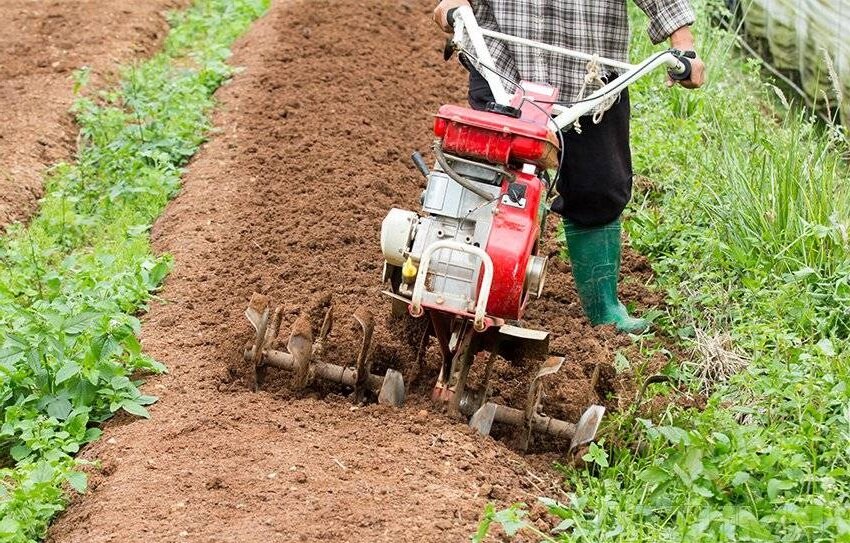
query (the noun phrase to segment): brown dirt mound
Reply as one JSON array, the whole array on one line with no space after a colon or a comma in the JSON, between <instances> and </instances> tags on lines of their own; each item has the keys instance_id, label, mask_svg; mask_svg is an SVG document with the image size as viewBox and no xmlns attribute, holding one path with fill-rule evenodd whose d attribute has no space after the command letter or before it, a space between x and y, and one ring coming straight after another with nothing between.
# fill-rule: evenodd
<instances>
[{"instance_id":1,"label":"brown dirt mound","mask_svg":"<svg viewBox=\"0 0 850 543\"><path fill-rule=\"evenodd\" d=\"M50 541L459 541L469 537L487 500L504 504L558 491L557 477L547 468L556 455L521 456L497 442L472 436L464 425L446 419L415 394L401 411L372 406L353 410L337 393L292 396L274 370L260 393L248 392L240 352L252 333L242 314L253 290L285 303L284 331L324 293L332 292L338 318L331 355L339 362L353 361L357 347L345 321L356 306L366 304L377 315L375 365L412 371L417 326L389 319L389 303L381 297L379 231L381 220L392 205L416 210L423 181L408 162L409 151L428 148L432 114L447 97L463 98L465 77L458 66L441 62L442 41L430 21L431 1L320 0L311 2L278 2L235 48L234 63L246 69L218 93L222 106L215 120L221 132L204 147L188 169L183 190L154 228L156 249L174 254L176 265L162 294L168 303L155 305L145 319L142 338L147 352L169 365L171 374L151 380L146 389L160 397L150 421L120 417L107 424L103 439L83 452L83 458L102 460L104 470L93 469L93 489L75 502L51 529ZM608 393L612 385L589 391L589 381L597 362L608 362L624 340L605 329L590 329L582 317L564 264L554 266L544 299L533 303L528 322L554 331L555 349L569 354L569 364L551 392L552 409L571 416ZM497 392L506 401L521 405L528 368L503 367ZM646 268L632 257L625 268L646 279ZM630 287L651 303L639 280Z\"/></svg>"},{"instance_id":2,"label":"brown dirt mound","mask_svg":"<svg viewBox=\"0 0 850 543\"><path fill-rule=\"evenodd\" d=\"M70 157L74 149L75 130L68 109L74 100L71 73L86 65L92 69L93 84L110 77L119 64L148 54L158 46L168 29L163 11L186 5L189 0L139 0L132 2L119 2L108 0L57 0L34 2L30 0L3 0L0 22L0 155L0 228L13 221L24 220L34 211L41 192L41 182L45 167Z\"/></svg>"}]
</instances>

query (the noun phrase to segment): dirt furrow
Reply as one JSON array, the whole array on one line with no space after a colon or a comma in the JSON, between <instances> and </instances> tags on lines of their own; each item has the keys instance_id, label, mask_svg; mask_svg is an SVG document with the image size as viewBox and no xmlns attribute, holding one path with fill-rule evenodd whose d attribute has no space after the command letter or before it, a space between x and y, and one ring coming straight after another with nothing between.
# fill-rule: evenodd
<instances>
[{"instance_id":1,"label":"dirt furrow","mask_svg":"<svg viewBox=\"0 0 850 543\"><path fill-rule=\"evenodd\" d=\"M132 2L118 2L107 0L52 0L35 2L31 0L3 0L0 21L0 156L0 228L13 221L26 219L35 209L45 168L70 157L74 149L75 128L68 110L74 100L72 72L87 65L91 70L92 83L96 84L112 77L120 64L145 56L158 47L168 28L164 15L165 11L186 5L189 0L140 0Z\"/></svg>"},{"instance_id":2,"label":"dirt furrow","mask_svg":"<svg viewBox=\"0 0 850 543\"><path fill-rule=\"evenodd\" d=\"M233 62L245 70L219 92L218 132L189 166L183 190L154 228L156 248L174 254L176 265L158 302L144 319L143 342L147 352L169 365L170 374L150 380L147 389L160 397L148 421L121 416L106 425L104 437L82 454L85 459L101 459L102 469L92 468L92 489L53 524L49 541L458 541L469 537L486 502L533 501L539 494L557 492L557 477L546 468L556 455L523 456L498 441L477 438L463 425L444 418L416 393L401 411L371 405L354 410L339 391L293 396L275 374L258 394L247 391L240 352L252 333L242 313L253 290L265 293L286 306L284 330L317 295L331 292L338 313L333 354L341 363L353 360L356 346L346 320L355 307L365 303L377 316L375 364L410 371L414 355L401 322L388 319L389 305L381 296L378 228L389 206L417 209L423 181L407 161L411 150L426 149L431 139L431 115L444 100L460 102L464 94L463 70L441 60L442 41L428 18L432 3L422 0L320 0L309 2L279 0L236 47ZM590 329L581 317L564 264L554 268L545 299L537 301L529 322L552 330L558 338L554 348L571 355L549 403L560 414L573 415L591 401L616 402L617 383L606 381L600 390L588 389L595 363L608 361L623 342L606 329ZM520 402L529 368L504 368L495 392L508 402ZM652 303L639 281L646 271L638 258L628 264L638 272L630 290ZM437 368L428 366L421 381L426 389Z\"/></svg>"}]
</instances>

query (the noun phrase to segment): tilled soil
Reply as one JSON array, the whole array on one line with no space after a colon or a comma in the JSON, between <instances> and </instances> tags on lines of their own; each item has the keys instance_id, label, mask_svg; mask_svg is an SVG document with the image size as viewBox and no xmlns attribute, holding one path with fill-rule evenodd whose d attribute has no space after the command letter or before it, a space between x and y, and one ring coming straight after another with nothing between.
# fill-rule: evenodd
<instances>
[{"instance_id":1,"label":"tilled soil","mask_svg":"<svg viewBox=\"0 0 850 543\"><path fill-rule=\"evenodd\" d=\"M379 233L381 220L392 205L416 210L423 181L408 162L409 152L429 146L432 114L443 101L462 101L465 75L457 65L442 63L442 40L429 20L432 3L424 0L321 0L280 2L236 45L233 62L245 69L217 94L222 104L215 120L220 130L191 163L181 193L153 229L156 250L173 253L176 265L161 294L166 303L155 303L143 321L145 351L169 365L170 374L150 380L146 390L159 396L150 421L121 416L106 425L104 437L81 455L102 465L92 468L92 486L52 526L49 541L460 541L469 538L486 503L534 502L537 495L558 495L558 477L548 469L559 450L524 456L497 440L480 438L432 408L423 393L414 393L403 410L373 405L354 409L338 388L293 396L275 369L260 392L251 393L241 349L253 334L242 314L253 291L264 293L285 305L284 330L322 294L332 294L338 318L330 352L339 363L350 363L356 355L356 336L349 329L350 311L364 304L376 314L375 367L396 367L411 376L415 357L415 326L388 318L390 304L381 297ZM572 418L593 401L614 407L628 384L615 380L609 364L617 348L629 343L608 329L591 329L581 315L566 265L554 264L543 299L533 302L528 323L554 332L553 349L567 354L568 362L549 390L548 410ZM521 406L531 367L509 367L504 362L494 391L502 400ZM649 273L644 261L628 257L629 294L645 305L657 302L642 286ZM425 391L436 376L436 368L429 365L419 381ZM593 370L604 363L597 388L589 386ZM533 518L545 528L551 519L536 512ZM558 245L550 240L546 249L554 254Z\"/></svg>"},{"instance_id":2,"label":"tilled soil","mask_svg":"<svg viewBox=\"0 0 850 543\"><path fill-rule=\"evenodd\" d=\"M24 220L34 211L42 190L41 183L45 168L72 155L76 131L68 110L74 100L72 72L84 66L91 68L92 84L112 78L116 67L120 64L146 55L157 48L169 28L164 16L166 11L187 4L189 0L138 0L131 2L108 0L3 0L0 21L0 155L0 229L12 221Z\"/></svg>"}]
</instances>

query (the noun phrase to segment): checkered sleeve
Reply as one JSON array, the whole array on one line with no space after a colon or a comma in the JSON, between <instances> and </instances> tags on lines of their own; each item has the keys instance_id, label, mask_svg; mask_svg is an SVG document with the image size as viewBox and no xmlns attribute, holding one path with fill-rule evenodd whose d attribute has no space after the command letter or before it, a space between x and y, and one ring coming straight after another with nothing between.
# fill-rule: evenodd
<instances>
[{"instance_id":1,"label":"checkered sleeve","mask_svg":"<svg viewBox=\"0 0 850 543\"><path fill-rule=\"evenodd\" d=\"M653 43L657 44L668 38L674 31L684 26L689 26L695 22L695 13L688 0L635 0L636 4L645 12L650 19L650 23L648 27L648 33Z\"/></svg>"}]
</instances>

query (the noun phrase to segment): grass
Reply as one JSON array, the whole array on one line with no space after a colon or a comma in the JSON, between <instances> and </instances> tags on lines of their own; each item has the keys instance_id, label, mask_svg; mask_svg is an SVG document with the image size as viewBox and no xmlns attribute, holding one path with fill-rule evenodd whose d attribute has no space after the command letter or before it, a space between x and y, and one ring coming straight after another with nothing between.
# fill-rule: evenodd
<instances>
[{"instance_id":1,"label":"grass","mask_svg":"<svg viewBox=\"0 0 850 543\"><path fill-rule=\"evenodd\" d=\"M97 425L120 410L145 418L155 398L140 393L136 373L165 371L163 366L140 352L138 314L169 271L170 257L153 255L149 242L149 228L179 187L182 167L202 143L209 126L208 115L214 104L212 94L234 71L226 63L229 45L267 8L268 0L197 0L189 9L171 14L172 29L161 52L142 64L126 68L119 87L77 99L74 109L81 136L74 163L56 165L48 177L40 210L28 225L12 225L0 242L0 414L0 491L0 541L25 542L41 539L51 518L67 504L69 488L84 493L87 481L73 455L85 444L100 437ZM77 74L73 87L78 90L85 84L85 70Z\"/></svg>"},{"instance_id":2,"label":"grass","mask_svg":"<svg viewBox=\"0 0 850 543\"><path fill-rule=\"evenodd\" d=\"M696 354L692 364L672 363L667 371L694 391L706 386L705 357L722 357L731 352L737 369L707 385L712 392L705 410L685 410L672 406L653 420L622 414L609 418L604 429L605 444L586 458L597 465L591 472L563 469L572 500L567 504L544 502L562 522L556 534L537 534L540 539L563 541L850 541L850 280L850 178L845 131L815 122L807 112L787 108L760 76L758 64L739 57L731 35L706 23L716 8L697 1L701 17L697 28L702 56L708 60L711 83L701 91L662 90L660 81L649 78L632 87L634 168L646 179L626 216L632 244L652 261L658 288L667 294L668 311L655 323ZM484 523L506 521L511 532L523 528L524 507L486 514ZM650 52L644 36L636 33L633 52L637 59Z\"/></svg>"}]
</instances>

